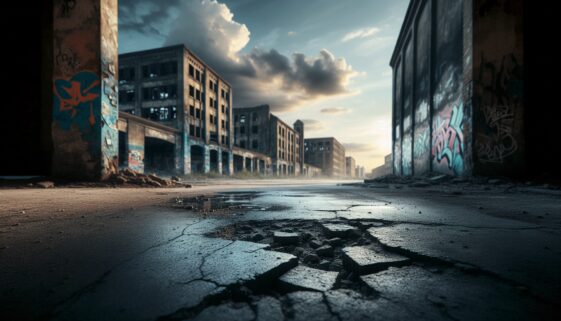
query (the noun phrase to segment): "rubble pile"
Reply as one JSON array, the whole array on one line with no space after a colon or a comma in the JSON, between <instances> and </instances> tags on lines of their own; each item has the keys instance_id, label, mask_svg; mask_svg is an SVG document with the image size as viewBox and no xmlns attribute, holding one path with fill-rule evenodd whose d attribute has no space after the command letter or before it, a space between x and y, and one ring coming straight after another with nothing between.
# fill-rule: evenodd
<instances>
[{"instance_id":1,"label":"rubble pile","mask_svg":"<svg viewBox=\"0 0 561 321\"><path fill-rule=\"evenodd\" d=\"M120 185L125 185L129 184L132 185L147 186L156 187L185 187L189 188L192 186L181 181L180 178L176 177L175 176L168 180L160 177L154 174L146 174L140 173L129 168L124 168L110 178L110 181Z\"/></svg>"}]
</instances>

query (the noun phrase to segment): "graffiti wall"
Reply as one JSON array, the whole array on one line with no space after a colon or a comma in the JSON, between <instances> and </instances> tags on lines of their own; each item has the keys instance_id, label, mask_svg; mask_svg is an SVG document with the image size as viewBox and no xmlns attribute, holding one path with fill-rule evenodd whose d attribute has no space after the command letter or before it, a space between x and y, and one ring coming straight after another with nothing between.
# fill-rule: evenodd
<instances>
[{"instance_id":1,"label":"graffiti wall","mask_svg":"<svg viewBox=\"0 0 561 321\"><path fill-rule=\"evenodd\" d=\"M432 124L431 154L433 171L454 175L463 175L465 170L465 143L464 123L470 120L464 119L465 112L462 100L463 68L463 0L438 0L433 2L436 7L436 14L434 36L435 52L434 50L433 76L434 90L432 94L433 111Z\"/></svg>"},{"instance_id":2,"label":"graffiti wall","mask_svg":"<svg viewBox=\"0 0 561 321\"><path fill-rule=\"evenodd\" d=\"M429 82L430 72L429 74L430 66L430 2L425 2L421 9L415 30L416 37L415 72L415 81L414 85L415 89L414 116L413 162L415 175L421 175L430 171L430 128L429 119L430 107L429 103L430 99Z\"/></svg>"},{"instance_id":3,"label":"graffiti wall","mask_svg":"<svg viewBox=\"0 0 561 321\"><path fill-rule=\"evenodd\" d=\"M393 116L393 120L394 124L393 133L394 140L393 153L394 156L393 163L394 174L398 175L402 175L402 155L401 151L402 147L401 145L402 137L402 125L403 121L402 116L402 80L403 80L401 63L399 61L394 70L394 93Z\"/></svg>"},{"instance_id":4,"label":"graffiti wall","mask_svg":"<svg viewBox=\"0 0 561 321\"><path fill-rule=\"evenodd\" d=\"M408 176L413 174L412 156L413 150L413 113L412 115L413 110L412 106L413 102L413 74L414 67L413 62L413 39L410 37L405 46L404 72L403 89L403 129L402 152L402 174Z\"/></svg>"},{"instance_id":5,"label":"graffiti wall","mask_svg":"<svg viewBox=\"0 0 561 321\"><path fill-rule=\"evenodd\" d=\"M103 179L118 169L118 133L116 125L118 115L116 78L117 52L117 1L103 0L89 0L77 1L55 0L53 17L53 113L52 132L54 149L53 154L53 175L61 177L84 179Z\"/></svg>"},{"instance_id":6,"label":"graffiti wall","mask_svg":"<svg viewBox=\"0 0 561 321\"><path fill-rule=\"evenodd\" d=\"M474 45L474 55L475 109L474 113L475 127L474 151L477 171L483 174L491 173L496 174L504 174L515 173L523 170L524 147L523 72L522 23L521 15L522 9L521 1L479 3L476 7L475 32L489 36L476 38ZM513 34L512 30L520 30Z\"/></svg>"}]
</instances>

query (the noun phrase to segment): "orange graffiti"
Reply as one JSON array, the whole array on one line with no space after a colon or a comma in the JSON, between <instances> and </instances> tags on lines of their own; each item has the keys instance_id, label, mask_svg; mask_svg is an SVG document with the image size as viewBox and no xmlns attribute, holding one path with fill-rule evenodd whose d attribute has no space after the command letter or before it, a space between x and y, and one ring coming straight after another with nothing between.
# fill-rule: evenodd
<instances>
[{"instance_id":1,"label":"orange graffiti","mask_svg":"<svg viewBox=\"0 0 561 321\"><path fill-rule=\"evenodd\" d=\"M99 80L95 80L92 84L83 90L81 88L81 83L77 81L71 81L70 87L64 89L70 98L62 98L55 85L54 91L57 96L60 100L60 111L71 111L72 115L72 118L74 118L77 112L77 107L84 103L90 103L90 112L89 121L92 126L95 124L95 118L93 114L93 101L100 96L96 93L88 92L96 86L100 84Z\"/></svg>"}]
</instances>

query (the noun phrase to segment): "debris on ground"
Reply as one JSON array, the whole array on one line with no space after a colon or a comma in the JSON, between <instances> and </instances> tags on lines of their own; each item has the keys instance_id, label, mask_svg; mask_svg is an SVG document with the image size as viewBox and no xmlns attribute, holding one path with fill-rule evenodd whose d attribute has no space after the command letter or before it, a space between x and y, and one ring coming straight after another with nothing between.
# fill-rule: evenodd
<instances>
[{"instance_id":1,"label":"debris on ground","mask_svg":"<svg viewBox=\"0 0 561 321\"><path fill-rule=\"evenodd\" d=\"M179 178L175 176L168 180L160 177L154 174L144 174L133 170L129 168L124 168L117 173L112 175L109 181L121 185L136 185L140 186L161 187L185 187L190 188L192 185L181 182Z\"/></svg>"}]
</instances>

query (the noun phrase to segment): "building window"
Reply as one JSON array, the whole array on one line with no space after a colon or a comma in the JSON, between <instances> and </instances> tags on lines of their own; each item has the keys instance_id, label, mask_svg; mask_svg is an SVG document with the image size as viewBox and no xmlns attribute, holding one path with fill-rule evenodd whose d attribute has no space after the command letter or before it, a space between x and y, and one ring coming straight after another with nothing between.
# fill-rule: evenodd
<instances>
[{"instance_id":1,"label":"building window","mask_svg":"<svg viewBox=\"0 0 561 321\"><path fill-rule=\"evenodd\" d=\"M201 113L200 109L196 109L196 118L200 118L199 119L201 118Z\"/></svg>"},{"instance_id":2,"label":"building window","mask_svg":"<svg viewBox=\"0 0 561 321\"><path fill-rule=\"evenodd\" d=\"M189 77L190 75L193 79L194 77L194 66L191 64L189 64Z\"/></svg>"},{"instance_id":3,"label":"building window","mask_svg":"<svg viewBox=\"0 0 561 321\"><path fill-rule=\"evenodd\" d=\"M221 126L224 130L226 127L226 125L225 120L222 120L221 122Z\"/></svg>"},{"instance_id":4,"label":"building window","mask_svg":"<svg viewBox=\"0 0 561 321\"><path fill-rule=\"evenodd\" d=\"M221 93L221 97L224 98L225 98L225 92L222 88Z\"/></svg>"},{"instance_id":5,"label":"building window","mask_svg":"<svg viewBox=\"0 0 561 321\"><path fill-rule=\"evenodd\" d=\"M254 112L252 114L252 121L257 121L257 114L258 113Z\"/></svg>"},{"instance_id":6,"label":"building window","mask_svg":"<svg viewBox=\"0 0 561 321\"><path fill-rule=\"evenodd\" d=\"M225 105L222 105L221 108L222 113L225 113L226 112Z\"/></svg>"},{"instance_id":7,"label":"building window","mask_svg":"<svg viewBox=\"0 0 561 321\"><path fill-rule=\"evenodd\" d=\"M240 142L240 147L242 148L246 148L246 144L244 140L243 140L241 141Z\"/></svg>"},{"instance_id":8,"label":"building window","mask_svg":"<svg viewBox=\"0 0 561 321\"><path fill-rule=\"evenodd\" d=\"M143 88L143 100L156 100L177 99L177 87L174 85L169 85L167 86L159 86L153 87Z\"/></svg>"},{"instance_id":9,"label":"building window","mask_svg":"<svg viewBox=\"0 0 561 321\"><path fill-rule=\"evenodd\" d=\"M195 95L195 91L194 87L190 85L189 88L189 96L193 97L194 99Z\"/></svg>"},{"instance_id":10,"label":"building window","mask_svg":"<svg viewBox=\"0 0 561 321\"><path fill-rule=\"evenodd\" d=\"M133 67L127 67L119 69L119 83L121 84L135 80L135 73L136 69Z\"/></svg>"},{"instance_id":11,"label":"building window","mask_svg":"<svg viewBox=\"0 0 561 321\"><path fill-rule=\"evenodd\" d=\"M211 96L210 101L210 106L213 107L214 107L214 100Z\"/></svg>"},{"instance_id":12,"label":"building window","mask_svg":"<svg viewBox=\"0 0 561 321\"><path fill-rule=\"evenodd\" d=\"M195 126L193 125L189 125L189 132L191 136L195 136L196 132L195 134Z\"/></svg>"},{"instance_id":13,"label":"building window","mask_svg":"<svg viewBox=\"0 0 561 321\"><path fill-rule=\"evenodd\" d=\"M143 78L156 78L156 77L172 75L177 73L177 61L168 61L170 62L156 63L142 66L142 72Z\"/></svg>"},{"instance_id":14,"label":"building window","mask_svg":"<svg viewBox=\"0 0 561 321\"><path fill-rule=\"evenodd\" d=\"M177 110L175 106L171 106L167 107L162 107L146 108L142 108L142 117L150 119L156 121L167 121L172 120L177 118Z\"/></svg>"},{"instance_id":15,"label":"building window","mask_svg":"<svg viewBox=\"0 0 561 321\"><path fill-rule=\"evenodd\" d=\"M253 134L257 134L258 132L258 126L252 126L252 132Z\"/></svg>"},{"instance_id":16,"label":"building window","mask_svg":"<svg viewBox=\"0 0 561 321\"><path fill-rule=\"evenodd\" d=\"M253 149L257 149L258 147L258 142L257 140L253 140L252 143L252 147Z\"/></svg>"},{"instance_id":17,"label":"building window","mask_svg":"<svg viewBox=\"0 0 561 321\"><path fill-rule=\"evenodd\" d=\"M195 79L200 82L201 80L201 74L199 70L196 70L196 74Z\"/></svg>"},{"instance_id":18,"label":"building window","mask_svg":"<svg viewBox=\"0 0 561 321\"><path fill-rule=\"evenodd\" d=\"M195 114L195 108L192 104L190 107L189 105L189 110L190 116L193 116L194 118Z\"/></svg>"},{"instance_id":19,"label":"building window","mask_svg":"<svg viewBox=\"0 0 561 321\"><path fill-rule=\"evenodd\" d=\"M119 92L119 103L124 104L128 103L136 101L135 100L135 91L134 89L130 89L128 90Z\"/></svg>"},{"instance_id":20,"label":"building window","mask_svg":"<svg viewBox=\"0 0 561 321\"><path fill-rule=\"evenodd\" d=\"M240 132L241 134L245 134L245 126L241 126L240 128Z\"/></svg>"},{"instance_id":21,"label":"building window","mask_svg":"<svg viewBox=\"0 0 561 321\"><path fill-rule=\"evenodd\" d=\"M240 115L240 123L243 123L241 124L245 123L246 119L246 116L244 115Z\"/></svg>"},{"instance_id":22,"label":"building window","mask_svg":"<svg viewBox=\"0 0 561 321\"><path fill-rule=\"evenodd\" d=\"M201 99L201 91L197 89L196 88L195 95L195 99L200 101Z\"/></svg>"}]
</instances>

